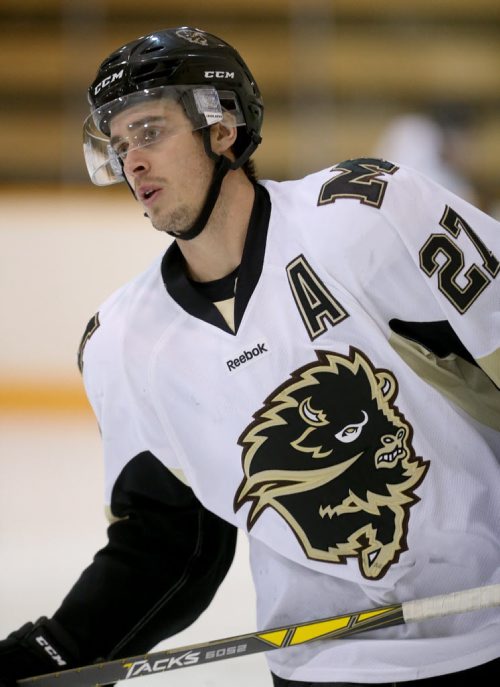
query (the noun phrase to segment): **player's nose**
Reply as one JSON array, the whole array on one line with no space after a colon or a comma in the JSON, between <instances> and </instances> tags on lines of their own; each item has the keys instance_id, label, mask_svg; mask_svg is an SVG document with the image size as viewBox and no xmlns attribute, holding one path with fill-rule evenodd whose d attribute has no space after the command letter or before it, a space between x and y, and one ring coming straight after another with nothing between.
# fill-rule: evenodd
<instances>
[{"instance_id":1,"label":"player's nose","mask_svg":"<svg viewBox=\"0 0 500 687\"><path fill-rule=\"evenodd\" d=\"M137 148L128 152L124 162L124 171L127 176L132 177L142 176L149 171L150 167L147 157L142 148Z\"/></svg>"}]
</instances>

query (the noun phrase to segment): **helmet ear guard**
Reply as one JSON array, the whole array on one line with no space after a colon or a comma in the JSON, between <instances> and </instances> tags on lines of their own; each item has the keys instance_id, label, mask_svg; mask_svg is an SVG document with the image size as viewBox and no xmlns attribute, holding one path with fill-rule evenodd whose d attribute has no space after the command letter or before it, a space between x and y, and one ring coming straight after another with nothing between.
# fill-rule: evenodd
<instances>
[{"instance_id":1,"label":"helmet ear guard","mask_svg":"<svg viewBox=\"0 0 500 687\"><path fill-rule=\"evenodd\" d=\"M215 89L195 88L185 93L185 109L189 117L192 110L196 112L193 116L192 121L196 121L200 117L207 117L207 125L218 122L237 129L236 139L232 147L235 157L234 161L230 161L228 169L236 169L242 166L250 157L262 140L260 135L253 135L249 143L246 136L242 150L240 134L244 133L241 128L246 124L235 93L228 91L215 91ZM205 112L200 115L200 105L205 103L205 90L214 91L220 106L221 116L212 121L208 121L210 115ZM207 126L201 130L206 154L217 162L219 155L213 152L210 139L210 128ZM191 103L192 99L195 103L194 109Z\"/></svg>"}]
</instances>

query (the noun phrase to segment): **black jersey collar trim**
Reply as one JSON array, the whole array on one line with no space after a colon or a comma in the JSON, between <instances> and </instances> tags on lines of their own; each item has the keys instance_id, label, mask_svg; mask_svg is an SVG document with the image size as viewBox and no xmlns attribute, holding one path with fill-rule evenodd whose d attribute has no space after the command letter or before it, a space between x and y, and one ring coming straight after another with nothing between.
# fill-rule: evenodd
<instances>
[{"instance_id":1,"label":"black jersey collar trim","mask_svg":"<svg viewBox=\"0 0 500 687\"><path fill-rule=\"evenodd\" d=\"M235 332L230 329L220 312L207 296L200 292L186 274L184 258L175 240L170 246L163 257L161 267L162 278L168 293L186 312L193 316L217 327L231 334L237 332L249 301L261 275L264 258L268 227L271 209L271 202L267 190L258 183L255 187L255 197L244 247L238 278L235 296Z\"/></svg>"},{"instance_id":2,"label":"black jersey collar trim","mask_svg":"<svg viewBox=\"0 0 500 687\"><path fill-rule=\"evenodd\" d=\"M229 274L219 279L209 282L197 282L188 277L190 281L198 291L206 296L213 303L222 301L230 298L234 298L236 281L239 273L239 264L238 267Z\"/></svg>"}]
</instances>

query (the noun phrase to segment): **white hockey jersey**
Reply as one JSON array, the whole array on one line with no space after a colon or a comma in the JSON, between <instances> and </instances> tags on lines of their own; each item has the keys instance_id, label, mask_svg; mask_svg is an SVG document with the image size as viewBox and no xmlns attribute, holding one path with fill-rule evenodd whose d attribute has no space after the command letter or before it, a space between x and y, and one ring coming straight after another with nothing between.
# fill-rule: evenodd
<instances>
[{"instance_id":1,"label":"white hockey jersey","mask_svg":"<svg viewBox=\"0 0 500 687\"><path fill-rule=\"evenodd\" d=\"M248 533L260 629L500 582L500 228L497 222L419 174L379 159L351 160L297 181L259 183L235 293L233 331L216 307L186 279L177 245L104 303L88 331L82 356L85 386L103 435L108 501L117 478L131 458L147 450L188 483L205 507ZM342 640L319 642L268 653L271 670L284 678L308 681L393 682L461 670L500 656L500 611L493 609L409 625L383 629Z\"/></svg>"}]
</instances>

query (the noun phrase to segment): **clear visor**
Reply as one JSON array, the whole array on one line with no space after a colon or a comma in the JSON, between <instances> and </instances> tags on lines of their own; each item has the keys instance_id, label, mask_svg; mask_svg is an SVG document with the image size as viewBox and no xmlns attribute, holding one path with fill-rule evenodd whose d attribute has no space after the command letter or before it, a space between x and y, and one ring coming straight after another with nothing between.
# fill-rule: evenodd
<instances>
[{"instance_id":1,"label":"clear visor","mask_svg":"<svg viewBox=\"0 0 500 687\"><path fill-rule=\"evenodd\" d=\"M84 122L83 133L83 146L86 165L92 182L97 185L110 185L124 180L123 163L130 151L159 143L182 132L195 131L222 121L227 127L236 127L246 124L235 94L230 91L219 91L209 86L161 86L153 89L147 89L116 99L93 111Z\"/></svg>"}]
</instances>

